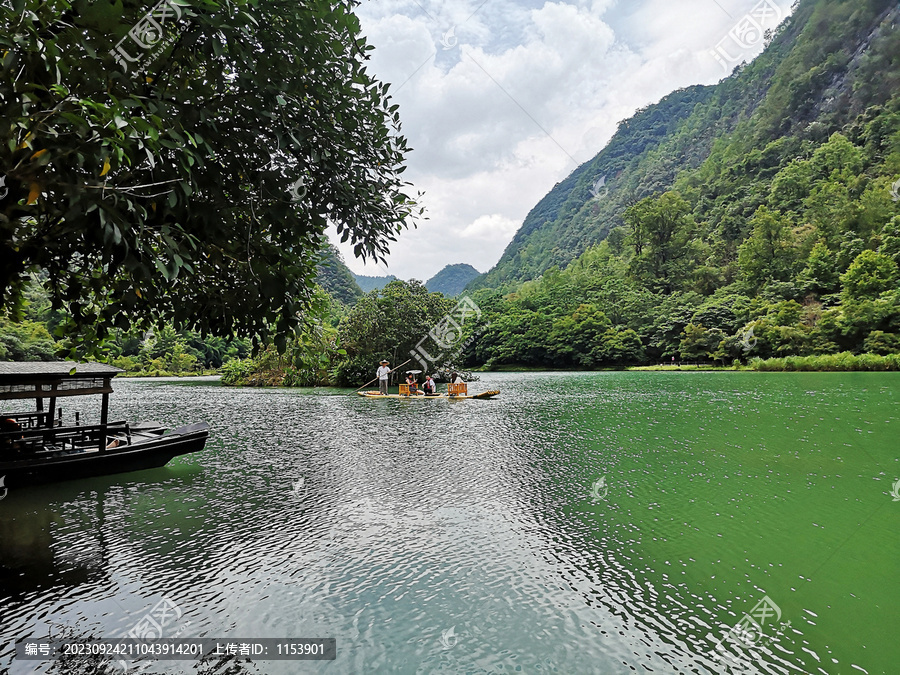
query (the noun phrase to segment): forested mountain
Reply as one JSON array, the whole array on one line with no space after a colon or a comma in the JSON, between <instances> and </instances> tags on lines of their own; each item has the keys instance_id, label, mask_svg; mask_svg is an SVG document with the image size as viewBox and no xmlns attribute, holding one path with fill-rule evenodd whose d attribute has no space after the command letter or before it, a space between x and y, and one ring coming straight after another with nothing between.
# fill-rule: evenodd
<instances>
[{"instance_id":1,"label":"forested mountain","mask_svg":"<svg viewBox=\"0 0 900 675\"><path fill-rule=\"evenodd\" d=\"M479 312L465 321L455 343L468 345L450 366L593 368L677 361L752 362L756 369L900 370L900 7L895 0L800 0L792 16L774 33L762 55L716 86L691 88L674 93L625 122L607 148L568 177L536 205L495 269L467 286ZM406 339L393 331L426 325L448 309L418 284L396 281L351 309L337 327L298 342L320 349L303 369L274 369L276 382L362 381L374 360ZM366 336L373 326L385 343Z\"/></svg>"},{"instance_id":2,"label":"forested mountain","mask_svg":"<svg viewBox=\"0 0 900 675\"><path fill-rule=\"evenodd\" d=\"M469 288L512 286L519 282L535 278L552 266L564 267L588 247L601 241L613 227L622 224L621 212L638 198L661 191L671 185L678 170L685 166L697 166L708 155L711 144L710 129L705 135L698 133L700 125L694 114L698 106L714 97L715 87L694 86L668 95L658 103L636 113L634 117L620 123L617 132L602 151L559 183L531 210L494 268L469 284ZM720 110L722 127L732 127L741 107L735 104ZM680 136L676 133L683 130L692 130Z\"/></svg>"},{"instance_id":3,"label":"forested mountain","mask_svg":"<svg viewBox=\"0 0 900 675\"><path fill-rule=\"evenodd\" d=\"M769 179L796 156L805 156L869 108L887 103L900 84L897 62L900 46L897 21L898 3L891 0L801 0L790 17L772 34L766 50L749 65L739 67L730 77L713 86L697 86L677 91L620 124L617 132L602 152L561 181L533 208L496 266L468 286L470 290L483 287L512 288L519 282L536 278L553 265L562 268L623 223L624 209L645 197L659 194L672 187L680 173L697 181L713 180L726 170L734 183L726 194L706 190L690 199L694 218L712 232L719 228L730 242L739 241L749 230L749 220L763 200L758 197L740 205L732 203L749 191L751 183Z\"/></svg>"},{"instance_id":4,"label":"forested mountain","mask_svg":"<svg viewBox=\"0 0 900 675\"><path fill-rule=\"evenodd\" d=\"M718 85L681 90L623 123L609 146L557 186L534 208L496 268L468 285L483 312L479 338L468 362L585 368L680 358L721 360L848 353L894 354L900 350L900 6L896 0L800 0L791 16L772 34L765 52Z\"/></svg>"},{"instance_id":5,"label":"forested mountain","mask_svg":"<svg viewBox=\"0 0 900 675\"><path fill-rule=\"evenodd\" d=\"M379 290L383 288L389 283L397 279L394 275L382 276L376 276L356 275L354 272L353 275L358 285L362 290L365 293L378 289Z\"/></svg>"},{"instance_id":6,"label":"forested mountain","mask_svg":"<svg viewBox=\"0 0 900 675\"><path fill-rule=\"evenodd\" d=\"M425 283L425 287L432 292L439 292L448 297L453 297L461 293L469 282L480 275L477 269L468 264L454 264L446 266L434 276Z\"/></svg>"},{"instance_id":7,"label":"forested mountain","mask_svg":"<svg viewBox=\"0 0 900 675\"><path fill-rule=\"evenodd\" d=\"M352 305L363 293L352 272L346 267L338 250L333 244L327 243L322 253L322 258L317 267L316 283L324 289L328 294L346 304Z\"/></svg>"}]
</instances>

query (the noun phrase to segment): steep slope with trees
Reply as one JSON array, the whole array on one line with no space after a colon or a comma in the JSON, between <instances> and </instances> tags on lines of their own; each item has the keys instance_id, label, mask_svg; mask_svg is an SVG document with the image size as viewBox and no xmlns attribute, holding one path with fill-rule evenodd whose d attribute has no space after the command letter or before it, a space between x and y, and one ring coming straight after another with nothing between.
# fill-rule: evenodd
<instances>
[{"instance_id":1,"label":"steep slope with trees","mask_svg":"<svg viewBox=\"0 0 900 675\"><path fill-rule=\"evenodd\" d=\"M497 268L475 284L485 332L470 355L470 366L479 363L592 368L682 358L730 362L737 359L842 353L890 355L900 351L900 50L900 5L886 0L802 0L759 58L718 86L653 152L641 155L628 179L657 186L614 214L617 220L581 219L584 208L533 230L533 238L557 227L556 241L566 233L584 232L586 250L561 271L557 266ZM694 168L684 167L668 184L653 180L670 170L661 149L690 148L688 128L707 157ZM728 92L735 92L744 114L724 117L712 143L708 124L713 106L736 111ZM585 166L570 178L569 198L593 176ZM517 275L539 277L532 281L513 283ZM550 254L544 245L530 259ZM882 368L886 362L875 360L868 365ZM590 247L589 234L601 242ZM498 288L483 287L493 279Z\"/></svg>"},{"instance_id":2,"label":"steep slope with trees","mask_svg":"<svg viewBox=\"0 0 900 675\"><path fill-rule=\"evenodd\" d=\"M711 134L687 134L674 144L672 132L687 128L695 130L700 125L694 114L697 105L709 100L716 92L714 87L695 86L672 93L656 104L639 111L631 118L620 123L618 130L609 143L594 159L582 165L552 189L529 213L495 267L469 284L469 290L485 287L510 287L522 281L535 278L552 266L565 266L589 246L602 240L612 228L621 223L621 211L640 197L671 185L677 170L691 163L695 166L707 156L711 142ZM720 122L728 128L739 113L740 106L736 102L728 106L732 112Z\"/></svg>"},{"instance_id":3,"label":"steep slope with trees","mask_svg":"<svg viewBox=\"0 0 900 675\"><path fill-rule=\"evenodd\" d=\"M494 268L469 284L469 288L514 288L523 281L536 278L552 267L563 268L591 246L605 239L615 228L624 225L624 211L642 199L669 190L682 173L700 176L707 180L721 172L746 170L755 162L755 172L769 172L769 178L785 160L795 157L803 141L819 144L873 105L885 105L900 84L898 69L897 3L889 0L870 0L854 3L832 0L801 0L790 17L770 35L767 48L758 58L715 86L689 88L673 93L622 123L610 143L597 156L574 171L534 207ZM716 212L707 213L707 204L700 204L700 218L711 216L732 236L744 234L750 212L723 205L721 198ZM728 199L742 193L746 186L737 186L736 192L715 197Z\"/></svg>"},{"instance_id":4,"label":"steep slope with trees","mask_svg":"<svg viewBox=\"0 0 900 675\"><path fill-rule=\"evenodd\" d=\"M348 305L352 305L362 296L363 292L357 283L353 274L345 265L338 249L333 245L326 242L323 249L322 258L317 267L318 273L315 280L318 285L336 300Z\"/></svg>"},{"instance_id":5,"label":"steep slope with trees","mask_svg":"<svg viewBox=\"0 0 900 675\"><path fill-rule=\"evenodd\" d=\"M358 275L354 273L354 277L358 285L364 293L367 293L374 290L379 290L383 288L389 283L398 279L394 275L380 276L374 276Z\"/></svg>"}]
</instances>

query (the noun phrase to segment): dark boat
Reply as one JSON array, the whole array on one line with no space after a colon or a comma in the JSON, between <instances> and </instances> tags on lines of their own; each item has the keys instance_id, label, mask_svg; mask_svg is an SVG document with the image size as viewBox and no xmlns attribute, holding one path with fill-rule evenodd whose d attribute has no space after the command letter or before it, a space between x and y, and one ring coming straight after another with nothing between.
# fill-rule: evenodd
<instances>
[{"instance_id":1,"label":"dark boat","mask_svg":"<svg viewBox=\"0 0 900 675\"><path fill-rule=\"evenodd\" d=\"M162 467L177 456L202 450L208 438L209 426L203 421L168 431L157 423L129 424L125 422L108 422L109 395L112 391L111 380L121 369L104 364L84 364L72 362L0 362L0 400L35 399L35 412L0 413L0 482L7 490L35 484ZM77 412L75 426L63 426L61 409L57 417L57 398L102 394L100 424L81 425Z\"/></svg>"}]
</instances>

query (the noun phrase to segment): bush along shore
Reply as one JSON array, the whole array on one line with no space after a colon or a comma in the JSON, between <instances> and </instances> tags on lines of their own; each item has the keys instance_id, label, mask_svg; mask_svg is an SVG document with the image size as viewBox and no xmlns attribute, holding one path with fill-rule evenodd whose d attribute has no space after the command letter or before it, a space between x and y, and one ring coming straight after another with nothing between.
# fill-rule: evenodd
<instances>
[{"instance_id":1,"label":"bush along shore","mask_svg":"<svg viewBox=\"0 0 900 675\"><path fill-rule=\"evenodd\" d=\"M805 356L790 356L781 358L759 359L750 361L750 367L754 370L762 372L808 372L813 371L836 372L859 371L900 371L900 354L879 355L870 353L855 355L849 352L843 352L836 354Z\"/></svg>"},{"instance_id":2,"label":"bush along shore","mask_svg":"<svg viewBox=\"0 0 900 675\"><path fill-rule=\"evenodd\" d=\"M791 356L764 359L760 358L751 359L746 365L736 360L731 366L707 364L665 364L627 368L633 371L741 371L766 372L849 372L856 371L875 372L900 371L900 354L881 355L868 353L856 355L849 352L843 352L836 354L801 356Z\"/></svg>"}]
</instances>

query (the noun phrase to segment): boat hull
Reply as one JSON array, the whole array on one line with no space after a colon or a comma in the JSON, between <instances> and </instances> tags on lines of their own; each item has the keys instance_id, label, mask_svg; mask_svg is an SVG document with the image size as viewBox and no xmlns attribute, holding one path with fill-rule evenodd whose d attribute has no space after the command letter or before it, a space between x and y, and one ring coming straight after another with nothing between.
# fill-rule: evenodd
<instances>
[{"instance_id":1,"label":"boat hull","mask_svg":"<svg viewBox=\"0 0 900 675\"><path fill-rule=\"evenodd\" d=\"M202 450L209 436L209 425L203 421L177 429L170 433L146 438L128 445L103 451L83 452L43 458L26 458L9 461L0 461L0 478L5 477L5 487L9 489L32 485L163 467L175 457Z\"/></svg>"}]
</instances>

